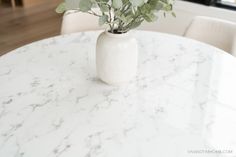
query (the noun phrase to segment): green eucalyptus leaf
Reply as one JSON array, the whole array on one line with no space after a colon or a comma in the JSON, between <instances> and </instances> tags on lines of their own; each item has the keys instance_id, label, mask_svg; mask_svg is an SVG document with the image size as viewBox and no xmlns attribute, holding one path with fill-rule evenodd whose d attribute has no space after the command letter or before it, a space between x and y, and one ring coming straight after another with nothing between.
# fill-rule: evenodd
<instances>
[{"instance_id":1,"label":"green eucalyptus leaf","mask_svg":"<svg viewBox=\"0 0 236 157\"><path fill-rule=\"evenodd\" d=\"M99 25L101 26L107 22L109 17L106 15L102 15L104 16L99 17Z\"/></svg>"},{"instance_id":2,"label":"green eucalyptus leaf","mask_svg":"<svg viewBox=\"0 0 236 157\"><path fill-rule=\"evenodd\" d=\"M103 3L108 3L110 1L108 0L94 0L96 1L100 3L100 4Z\"/></svg>"},{"instance_id":3,"label":"green eucalyptus leaf","mask_svg":"<svg viewBox=\"0 0 236 157\"><path fill-rule=\"evenodd\" d=\"M120 17L121 14L122 16L122 14L121 10L115 10L115 12L114 12L117 17Z\"/></svg>"},{"instance_id":4,"label":"green eucalyptus leaf","mask_svg":"<svg viewBox=\"0 0 236 157\"><path fill-rule=\"evenodd\" d=\"M163 9L164 5L165 4L158 2L160 3L157 3L155 7L157 7L154 9L158 10L158 11Z\"/></svg>"},{"instance_id":5,"label":"green eucalyptus leaf","mask_svg":"<svg viewBox=\"0 0 236 157\"><path fill-rule=\"evenodd\" d=\"M104 12L108 12L109 10L108 6L104 4L100 4L102 5L99 5L99 7L102 13L103 12L104 14Z\"/></svg>"},{"instance_id":6,"label":"green eucalyptus leaf","mask_svg":"<svg viewBox=\"0 0 236 157\"><path fill-rule=\"evenodd\" d=\"M172 4L169 4L165 6L164 9L166 11L171 11L172 9Z\"/></svg>"},{"instance_id":7,"label":"green eucalyptus leaf","mask_svg":"<svg viewBox=\"0 0 236 157\"><path fill-rule=\"evenodd\" d=\"M171 13L173 17L176 17L176 14L173 12Z\"/></svg>"},{"instance_id":8,"label":"green eucalyptus leaf","mask_svg":"<svg viewBox=\"0 0 236 157\"><path fill-rule=\"evenodd\" d=\"M91 10L93 3L89 0L80 0L79 7L80 11L85 12L89 11L90 10Z\"/></svg>"},{"instance_id":9,"label":"green eucalyptus leaf","mask_svg":"<svg viewBox=\"0 0 236 157\"><path fill-rule=\"evenodd\" d=\"M168 0L159 0L162 2L166 4L168 4Z\"/></svg>"},{"instance_id":10,"label":"green eucalyptus leaf","mask_svg":"<svg viewBox=\"0 0 236 157\"><path fill-rule=\"evenodd\" d=\"M129 0L122 0L123 4L128 4Z\"/></svg>"},{"instance_id":11,"label":"green eucalyptus leaf","mask_svg":"<svg viewBox=\"0 0 236 157\"><path fill-rule=\"evenodd\" d=\"M140 26L143 21L144 20L139 20L134 22L130 25L129 29L134 29Z\"/></svg>"},{"instance_id":12,"label":"green eucalyptus leaf","mask_svg":"<svg viewBox=\"0 0 236 157\"><path fill-rule=\"evenodd\" d=\"M149 14L142 15L144 16L142 17L146 20L144 21L151 22L156 21L157 20L157 16L155 14L151 13Z\"/></svg>"},{"instance_id":13,"label":"green eucalyptus leaf","mask_svg":"<svg viewBox=\"0 0 236 157\"><path fill-rule=\"evenodd\" d=\"M158 1L156 0L149 0L148 3L151 7L152 10L156 9L156 8Z\"/></svg>"},{"instance_id":14,"label":"green eucalyptus leaf","mask_svg":"<svg viewBox=\"0 0 236 157\"><path fill-rule=\"evenodd\" d=\"M146 3L147 4L142 5L140 8L140 12L143 14L147 14L152 12L152 11L151 7L152 9L151 5Z\"/></svg>"},{"instance_id":15,"label":"green eucalyptus leaf","mask_svg":"<svg viewBox=\"0 0 236 157\"><path fill-rule=\"evenodd\" d=\"M129 0L130 3L134 6L140 6L144 4L144 0Z\"/></svg>"},{"instance_id":16,"label":"green eucalyptus leaf","mask_svg":"<svg viewBox=\"0 0 236 157\"><path fill-rule=\"evenodd\" d=\"M64 13L66 11L66 7L65 2L61 3L60 3L56 9L55 11L58 13Z\"/></svg>"},{"instance_id":17,"label":"green eucalyptus leaf","mask_svg":"<svg viewBox=\"0 0 236 157\"><path fill-rule=\"evenodd\" d=\"M121 15L123 16L118 17L121 21L127 24L131 22L133 19L133 15L129 15L127 16Z\"/></svg>"},{"instance_id":18,"label":"green eucalyptus leaf","mask_svg":"<svg viewBox=\"0 0 236 157\"><path fill-rule=\"evenodd\" d=\"M123 4L122 0L112 0L112 8L113 6L116 10L117 9L121 8Z\"/></svg>"}]
</instances>

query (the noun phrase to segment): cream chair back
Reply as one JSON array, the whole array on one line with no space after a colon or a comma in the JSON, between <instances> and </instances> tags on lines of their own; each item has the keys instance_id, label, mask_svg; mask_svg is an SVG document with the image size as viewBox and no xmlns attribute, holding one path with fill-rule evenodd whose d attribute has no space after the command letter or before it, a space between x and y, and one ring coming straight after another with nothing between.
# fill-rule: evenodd
<instances>
[{"instance_id":1,"label":"cream chair back","mask_svg":"<svg viewBox=\"0 0 236 157\"><path fill-rule=\"evenodd\" d=\"M63 17L61 29L61 34L65 34L77 32L93 30L98 30L103 28L98 26L98 17L86 13L80 12L74 10L70 10L66 12L65 12Z\"/></svg>"},{"instance_id":2,"label":"cream chair back","mask_svg":"<svg viewBox=\"0 0 236 157\"><path fill-rule=\"evenodd\" d=\"M192 21L185 33L184 36L187 37L201 41L207 43L224 50L232 54L236 54L234 47L236 31L236 24L232 22L224 20L213 18L212 17L196 16Z\"/></svg>"}]
</instances>

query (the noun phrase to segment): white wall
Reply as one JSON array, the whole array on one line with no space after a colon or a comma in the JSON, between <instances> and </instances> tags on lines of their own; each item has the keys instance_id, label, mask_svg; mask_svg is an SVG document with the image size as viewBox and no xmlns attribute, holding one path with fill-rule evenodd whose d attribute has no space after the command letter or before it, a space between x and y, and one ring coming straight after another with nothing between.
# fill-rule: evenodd
<instances>
[{"instance_id":1,"label":"white wall","mask_svg":"<svg viewBox=\"0 0 236 157\"><path fill-rule=\"evenodd\" d=\"M179 35L183 35L184 32L186 28L189 24L194 16L199 16L197 15L205 16L209 16L219 18L236 22L236 11L207 6L189 2L177 0L175 5L174 6L174 12L176 13L177 17L175 18L170 15L168 15L166 19L160 13L158 22L152 23L146 23L142 25L140 29L144 29L155 30L157 31L171 33Z\"/></svg>"}]
</instances>

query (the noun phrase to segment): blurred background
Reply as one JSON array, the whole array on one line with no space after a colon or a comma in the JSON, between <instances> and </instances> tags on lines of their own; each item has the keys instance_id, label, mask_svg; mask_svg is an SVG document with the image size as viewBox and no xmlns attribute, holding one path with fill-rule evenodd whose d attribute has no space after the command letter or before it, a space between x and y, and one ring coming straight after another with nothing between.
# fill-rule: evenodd
<instances>
[{"instance_id":1,"label":"blurred background","mask_svg":"<svg viewBox=\"0 0 236 157\"><path fill-rule=\"evenodd\" d=\"M60 34L61 16L54 11L60 0L0 0L0 55L1 55L9 51L26 44L31 42L53 36Z\"/></svg>"}]
</instances>

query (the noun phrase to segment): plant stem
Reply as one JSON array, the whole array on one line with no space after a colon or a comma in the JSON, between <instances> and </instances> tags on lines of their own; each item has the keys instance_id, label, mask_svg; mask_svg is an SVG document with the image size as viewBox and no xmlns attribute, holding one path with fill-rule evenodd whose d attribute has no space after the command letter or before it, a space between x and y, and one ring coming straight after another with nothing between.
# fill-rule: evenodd
<instances>
[{"instance_id":1,"label":"plant stem","mask_svg":"<svg viewBox=\"0 0 236 157\"><path fill-rule=\"evenodd\" d=\"M111 7L112 6L108 5L109 11L109 23L111 24L109 24L111 31L112 34L113 32L114 26L114 22L112 25L112 20Z\"/></svg>"},{"instance_id":2,"label":"plant stem","mask_svg":"<svg viewBox=\"0 0 236 157\"><path fill-rule=\"evenodd\" d=\"M101 17L101 15L99 15L92 10L91 9L89 13L89 11L86 13L88 13L95 16Z\"/></svg>"},{"instance_id":3,"label":"plant stem","mask_svg":"<svg viewBox=\"0 0 236 157\"><path fill-rule=\"evenodd\" d=\"M120 16L124 15L130 8L132 6L128 1L128 4L127 2L121 10L121 15ZM120 19L118 26L118 28L122 31L120 32L124 32L124 27L125 29L124 25L125 23L121 20Z\"/></svg>"}]
</instances>

